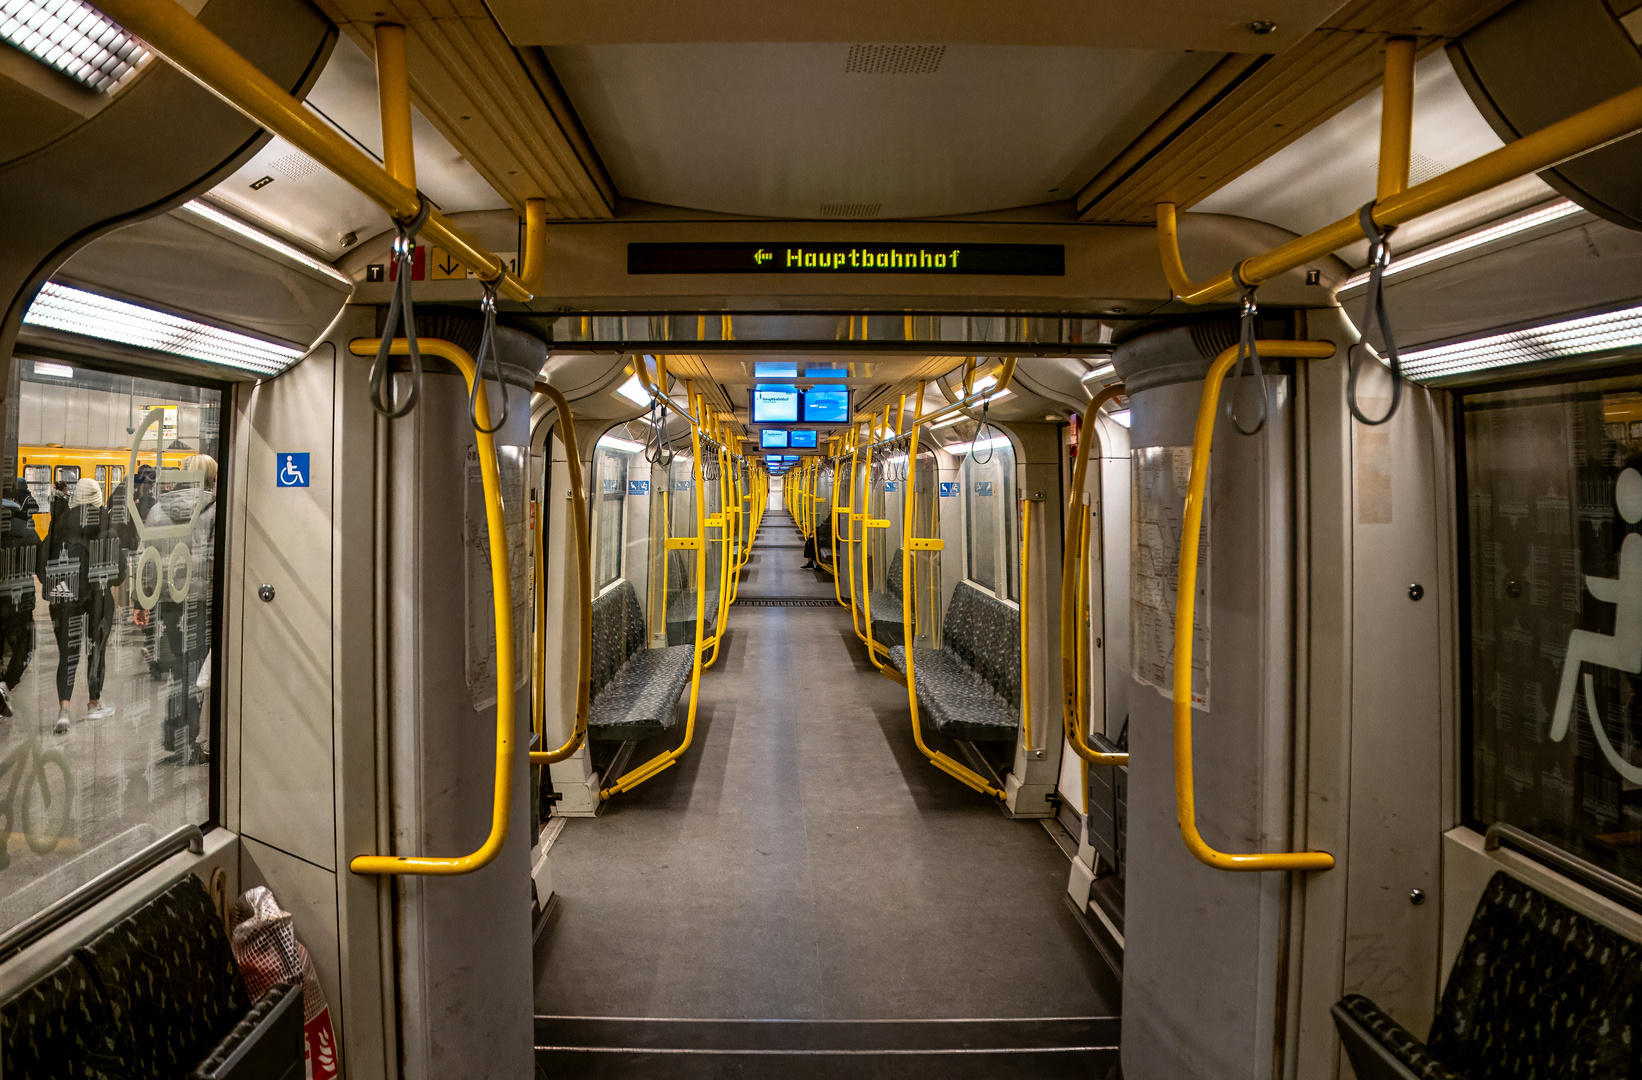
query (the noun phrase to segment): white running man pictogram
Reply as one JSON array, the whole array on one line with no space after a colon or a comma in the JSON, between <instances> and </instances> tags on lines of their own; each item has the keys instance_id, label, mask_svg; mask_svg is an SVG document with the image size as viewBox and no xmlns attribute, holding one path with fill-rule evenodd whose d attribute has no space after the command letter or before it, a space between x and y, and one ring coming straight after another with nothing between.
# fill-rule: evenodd
<instances>
[{"instance_id":1,"label":"white running man pictogram","mask_svg":"<svg viewBox=\"0 0 1642 1080\"><path fill-rule=\"evenodd\" d=\"M1628 532L1621 546L1618 576L1610 579L1585 575L1586 587L1594 599L1615 605L1614 633L1610 636L1576 628L1570 635L1549 736L1559 743L1566 735L1573 717L1575 687L1583 664L1605 667L1634 675L1642 673L1642 533ZM1633 765L1613 749L1596 707L1593 676L1587 672L1583 678L1585 704L1596 741L1607 760L1628 780L1642 783L1642 768ZM1642 520L1642 474L1629 467L1622 472L1615 485L1615 502L1623 521L1633 525Z\"/></svg>"}]
</instances>

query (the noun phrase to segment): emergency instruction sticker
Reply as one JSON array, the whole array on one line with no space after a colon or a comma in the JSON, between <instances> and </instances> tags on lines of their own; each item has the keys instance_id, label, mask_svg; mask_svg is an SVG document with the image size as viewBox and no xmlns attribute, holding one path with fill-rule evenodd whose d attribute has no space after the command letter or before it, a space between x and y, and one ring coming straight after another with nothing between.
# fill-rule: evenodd
<instances>
[{"instance_id":1,"label":"emergency instruction sticker","mask_svg":"<svg viewBox=\"0 0 1642 1080\"><path fill-rule=\"evenodd\" d=\"M1174 670L1175 614L1184 505L1189 479L1191 447L1146 447L1132 451L1130 656L1133 678L1172 699ZM1206 505L1199 537L1192 645L1192 704L1197 709L1209 709L1209 643L1210 633L1209 588L1209 518Z\"/></svg>"}]
</instances>

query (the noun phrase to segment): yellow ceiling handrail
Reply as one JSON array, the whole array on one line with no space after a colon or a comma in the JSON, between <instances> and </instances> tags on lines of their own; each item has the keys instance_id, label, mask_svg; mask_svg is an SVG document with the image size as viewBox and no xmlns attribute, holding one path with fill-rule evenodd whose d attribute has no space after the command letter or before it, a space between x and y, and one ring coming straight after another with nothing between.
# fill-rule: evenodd
<instances>
[{"instance_id":1,"label":"yellow ceiling handrail","mask_svg":"<svg viewBox=\"0 0 1642 1080\"><path fill-rule=\"evenodd\" d=\"M262 127L282 137L368 197L398 221L411 221L422 208L423 198L415 187L402 183L172 0L99 0L97 7L181 71ZM501 293L521 303L533 299L532 293L507 267L503 260L457 230L439 211L433 210L419 235L441 248L485 281L501 278Z\"/></svg>"},{"instance_id":2,"label":"yellow ceiling handrail","mask_svg":"<svg viewBox=\"0 0 1642 1080\"><path fill-rule=\"evenodd\" d=\"M1371 218L1383 228L1398 225L1521 177L1545 170L1642 129L1642 87L1634 88L1534 132L1423 183L1377 199ZM1366 238L1356 210L1351 215L1240 263L1240 273L1245 283L1255 286ZM1185 273L1179 252L1175 203L1157 205L1157 239L1164 272L1177 300L1199 305L1233 294L1237 289L1229 270L1204 283L1193 283ZM1388 99L1399 115L1386 121L1394 140L1400 139L1402 85L1412 80L1412 56L1404 63L1398 49L1387 48L1387 81L1397 83ZM1382 179L1387 171L1386 153L1406 152L1406 142L1385 143L1388 130L1382 126Z\"/></svg>"},{"instance_id":3,"label":"yellow ceiling handrail","mask_svg":"<svg viewBox=\"0 0 1642 1080\"><path fill-rule=\"evenodd\" d=\"M1082 729L1085 722L1081 709L1083 672L1082 651L1077 645L1077 616L1083 608L1083 597L1079 596L1087 545L1082 501L1091 446L1099 445L1097 421L1101 407L1107 402L1126 393L1122 383L1101 388L1086 408L1079 431L1079 446L1074 462L1064 544L1060 626L1060 636L1063 689L1062 700L1063 722L1069 743L1080 758L1092 764L1123 766L1128 764L1128 753L1103 753L1090 746Z\"/></svg>"},{"instance_id":4,"label":"yellow ceiling handrail","mask_svg":"<svg viewBox=\"0 0 1642 1080\"><path fill-rule=\"evenodd\" d=\"M574 428L574 419L567 401L558 389L538 380L533 388L551 399L559 414L561 438L565 445L573 509L574 533L578 559L578 608L579 612L578 683L575 723L570 740L553 751L531 751L529 761L536 765L552 764L567 759L579 749L585 740L590 711L592 638L592 577L589 526L583 478ZM538 632L540 660L537 666L537 679L542 688L538 692L542 705L535 718L537 734L545 740L545 635ZM545 614L546 559L538 558L538 618ZM538 538L543 534L542 523L538 523Z\"/></svg>"},{"instance_id":5,"label":"yellow ceiling handrail","mask_svg":"<svg viewBox=\"0 0 1642 1080\"><path fill-rule=\"evenodd\" d=\"M484 381L477 376L477 364L467 352L449 341L419 338L419 347L426 353L444 358L457 366L475 397L476 441L485 501L495 625L496 665L496 752L491 829L484 843L470 855L456 857L359 855L350 860L350 870L356 874L449 876L475 872L496 859L508 836L512 792L513 754L512 740L515 721L513 610L504 507L502 501L497 453L492 435L486 432L490 417ZM359 356L374 355L381 340L358 339L350 343L350 351ZM409 352L407 342L402 338L394 340L391 351L401 356Z\"/></svg>"},{"instance_id":6,"label":"yellow ceiling handrail","mask_svg":"<svg viewBox=\"0 0 1642 1080\"><path fill-rule=\"evenodd\" d=\"M1197 828L1193 763L1191 683L1197 559L1207 473L1220 391L1226 374L1237 361L1241 347L1235 345L1222 352L1210 366L1204 385L1193 436L1189 485L1185 501L1177 577L1173 694L1174 758L1178 824L1188 850L1198 860L1215 869L1227 871L1316 871L1332 869L1336 862L1332 854L1322 851L1246 854L1222 853L1207 844ZM1259 356L1322 359L1333 356L1336 350L1332 341L1258 341Z\"/></svg>"}]
</instances>

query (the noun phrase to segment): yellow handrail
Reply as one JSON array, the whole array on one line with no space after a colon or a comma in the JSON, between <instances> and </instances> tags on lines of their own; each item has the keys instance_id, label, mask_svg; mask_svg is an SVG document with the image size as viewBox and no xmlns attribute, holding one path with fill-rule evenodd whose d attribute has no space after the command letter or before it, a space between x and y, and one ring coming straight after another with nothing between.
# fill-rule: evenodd
<instances>
[{"instance_id":1,"label":"yellow handrail","mask_svg":"<svg viewBox=\"0 0 1642 1080\"><path fill-rule=\"evenodd\" d=\"M1398 225L1531 173L1537 173L1642 129L1642 87L1635 88L1538 130L1423 183L1377 199L1371 218L1382 227ZM1366 238L1355 210L1351 215L1240 263L1240 273L1245 283L1255 286ZM1163 269L1177 300L1200 305L1234 293L1236 288L1229 270L1202 284L1192 282L1185 273L1179 252L1174 203L1157 204L1157 236ZM1394 140L1389 146L1382 143L1382 179L1387 171L1387 156L1407 147L1398 125L1402 124L1401 85L1412 80L1411 54L1406 62L1400 50L1387 49L1387 82L1398 84L1389 97L1395 115L1386 121Z\"/></svg>"},{"instance_id":2,"label":"yellow handrail","mask_svg":"<svg viewBox=\"0 0 1642 1080\"><path fill-rule=\"evenodd\" d=\"M1190 854L1212 868L1229 871L1329 870L1335 865L1334 856L1322 851L1246 854L1223 853L1209 846L1197 830L1192 735L1192 635L1195 607L1196 573L1204 494L1220 391L1227 371L1237 362L1240 346L1231 346L1214 360L1205 379L1194 431L1189 484L1185 502L1177 576L1173 694L1174 756L1178 825ZM1325 341L1259 341L1259 356L1322 359L1335 355L1335 344Z\"/></svg>"},{"instance_id":3,"label":"yellow handrail","mask_svg":"<svg viewBox=\"0 0 1642 1080\"><path fill-rule=\"evenodd\" d=\"M916 746L935 766L975 790L1002 800L1006 798L1005 793L987 782L982 776L941 752L929 748L922 739L919 707L916 692L915 661L915 639L907 637L904 652L906 664L906 681L913 734ZM914 587L913 572L917 551L941 550L944 541L934 538L917 539L913 536L916 505L915 483L909 482L903 495L903 567L902 571L903 627L914 627L912 600ZM909 474L915 471L919 444L923 431L922 426L914 424L908 450Z\"/></svg>"},{"instance_id":4,"label":"yellow handrail","mask_svg":"<svg viewBox=\"0 0 1642 1080\"><path fill-rule=\"evenodd\" d=\"M1079 431L1079 445L1074 462L1064 544L1060 622L1063 726L1075 753L1086 762L1104 765L1128 765L1128 753L1106 753L1093 749L1084 733L1085 716L1082 708L1083 652L1077 641L1078 616L1083 604L1081 584L1086 581L1082 568L1087 559L1087 536L1083 526L1083 495L1091 447L1099 445L1097 423L1100 409L1107 402L1126 393L1121 383L1102 388L1086 407Z\"/></svg>"},{"instance_id":5,"label":"yellow handrail","mask_svg":"<svg viewBox=\"0 0 1642 1080\"><path fill-rule=\"evenodd\" d=\"M1021 685L1020 689L1024 748L1029 754L1033 749L1031 718L1029 646L1030 623L1029 608L1029 578L1032 500L1024 499L1022 507L1020 570L1020 663Z\"/></svg>"},{"instance_id":6,"label":"yellow handrail","mask_svg":"<svg viewBox=\"0 0 1642 1080\"><path fill-rule=\"evenodd\" d=\"M567 401L557 389L539 380L533 389L551 398L558 412L561 435L566 450L578 561L579 615L578 688L574 730L569 740L555 751L531 751L529 758L532 764L550 764L567 759L580 748L585 739L590 708L592 637L592 578L589 527L583 479L574 429L574 421ZM541 705L536 714L536 731L545 744L546 635L538 629L537 691ZM538 620L545 615L546 585L542 522L538 522Z\"/></svg>"},{"instance_id":7,"label":"yellow handrail","mask_svg":"<svg viewBox=\"0 0 1642 1080\"><path fill-rule=\"evenodd\" d=\"M484 381L477 378L475 361L465 350L447 341L423 338L417 342L424 353L444 358L457 366L475 397L476 441L485 500L494 611L496 656L496 747L491 830L483 844L470 855L454 857L359 855L350 860L350 870L356 874L448 876L475 872L492 862L507 840L512 789L514 705L514 655L511 577L497 455L492 435L485 432L490 417ZM374 355L381 339L351 341L349 350L358 356ZM408 354L405 339L395 339L391 350L398 355Z\"/></svg>"},{"instance_id":8,"label":"yellow handrail","mask_svg":"<svg viewBox=\"0 0 1642 1080\"><path fill-rule=\"evenodd\" d=\"M423 199L416 189L401 182L203 25L173 0L99 0L98 7L167 61L262 127L284 138L382 207L391 216L405 222L417 216ZM520 302L532 300L532 292L508 269L504 261L455 229L439 211L433 210L419 234L485 280L501 279L501 293Z\"/></svg>"},{"instance_id":9,"label":"yellow handrail","mask_svg":"<svg viewBox=\"0 0 1642 1080\"><path fill-rule=\"evenodd\" d=\"M630 790L673 765L691 745L698 706L704 644L706 549L706 522L703 473L701 458L701 428L693 424L690 429L692 445L692 470L695 492L696 533L694 538L681 538L681 547L693 547L695 552L696 614L690 693L685 732L681 743L678 747L660 754L618 778L614 784L600 791L601 800L607 800L617 794Z\"/></svg>"}]
</instances>

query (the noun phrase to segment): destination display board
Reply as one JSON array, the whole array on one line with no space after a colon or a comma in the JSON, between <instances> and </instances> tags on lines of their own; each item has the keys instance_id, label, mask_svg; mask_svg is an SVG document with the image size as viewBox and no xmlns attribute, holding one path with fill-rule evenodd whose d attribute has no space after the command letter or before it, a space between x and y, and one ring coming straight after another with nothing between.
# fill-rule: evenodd
<instances>
[{"instance_id":1,"label":"destination display board","mask_svg":"<svg viewBox=\"0 0 1642 1080\"><path fill-rule=\"evenodd\" d=\"M897 274L1065 276L1064 246L1047 244L946 243L788 242L764 243L716 242L712 243L629 243L628 248L629 275L743 273L768 274L839 274L890 273Z\"/></svg>"}]
</instances>

